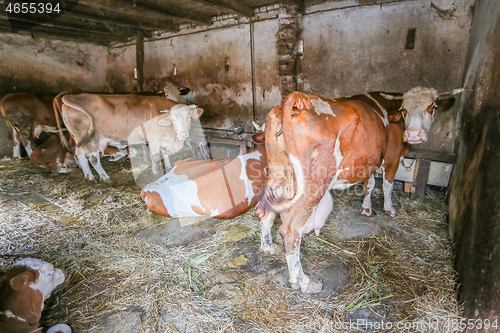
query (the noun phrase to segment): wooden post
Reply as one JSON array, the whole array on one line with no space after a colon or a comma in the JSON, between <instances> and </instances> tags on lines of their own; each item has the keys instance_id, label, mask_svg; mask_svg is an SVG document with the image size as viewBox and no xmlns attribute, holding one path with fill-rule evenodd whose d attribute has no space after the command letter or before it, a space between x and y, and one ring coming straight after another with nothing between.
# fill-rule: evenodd
<instances>
[{"instance_id":1,"label":"wooden post","mask_svg":"<svg viewBox=\"0 0 500 333\"><path fill-rule=\"evenodd\" d=\"M143 71L144 57L144 35L142 31L137 32L136 43L136 63L137 77L137 81L138 91L140 92L144 91L144 75Z\"/></svg>"},{"instance_id":2,"label":"wooden post","mask_svg":"<svg viewBox=\"0 0 500 333\"><path fill-rule=\"evenodd\" d=\"M417 159L416 163L415 168L411 198L413 200L417 200L422 199L425 195L427 182L431 161L427 159Z\"/></svg>"}]
</instances>

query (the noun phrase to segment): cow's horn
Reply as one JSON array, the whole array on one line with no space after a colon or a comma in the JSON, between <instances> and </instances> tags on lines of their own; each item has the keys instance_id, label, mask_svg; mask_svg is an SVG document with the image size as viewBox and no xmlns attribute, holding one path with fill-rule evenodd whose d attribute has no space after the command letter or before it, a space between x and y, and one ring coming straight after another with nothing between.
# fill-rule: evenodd
<instances>
[{"instance_id":1,"label":"cow's horn","mask_svg":"<svg viewBox=\"0 0 500 333\"><path fill-rule=\"evenodd\" d=\"M459 88L454 90L438 92L439 96L450 96L458 94L463 92L467 90L468 91L472 91L472 89L468 88Z\"/></svg>"},{"instance_id":2,"label":"cow's horn","mask_svg":"<svg viewBox=\"0 0 500 333\"><path fill-rule=\"evenodd\" d=\"M386 99L391 100L402 100L403 98L403 96L395 96L388 94L384 93L380 93L380 95Z\"/></svg>"}]
</instances>

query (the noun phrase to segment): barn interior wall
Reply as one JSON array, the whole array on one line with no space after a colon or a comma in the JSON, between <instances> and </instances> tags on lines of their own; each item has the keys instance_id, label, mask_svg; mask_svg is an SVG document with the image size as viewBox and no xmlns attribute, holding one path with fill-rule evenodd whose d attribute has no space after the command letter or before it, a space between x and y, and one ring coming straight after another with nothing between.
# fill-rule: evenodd
<instances>
[{"instance_id":1,"label":"barn interior wall","mask_svg":"<svg viewBox=\"0 0 500 333\"><path fill-rule=\"evenodd\" d=\"M39 94L55 94L70 88L78 88L90 91L105 92L109 91L106 78L108 54L107 48L88 43L78 43L67 41L52 40L44 38L31 37L15 34L0 34L0 96L14 92L31 92ZM7 136L7 129L5 123L1 121L0 128L0 156L12 156L12 145Z\"/></svg>"},{"instance_id":2,"label":"barn interior wall","mask_svg":"<svg viewBox=\"0 0 500 333\"><path fill-rule=\"evenodd\" d=\"M202 117L203 125L210 128L229 129L244 125L247 132L253 132L254 104L255 103L255 119L262 124L265 120L265 116L270 109L281 102L281 85L278 73L277 58L276 33L278 25L276 20L262 20L254 23L252 39L250 32L250 22L235 23L231 17L227 23L218 23L214 29L198 31L186 28L178 35L145 42L144 49L144 91L161 91L168 84L189 88L191 92L184 97L183 102L195 103L205 110ZM137 82L133 76L136 56L135 45L129 45L110 49L110 67L108 71L108 81L116 92L137 90ZM254 42L254 74L252 70L251 42ZM252 77L253 73L257 84L252 88ZM255 88L255 102L253 90Z\"/></svg>"},{"instance_id":3,"label":"barn interior wall","mask_svg":"<svg viewBox=\"0 0 500 333\"><path fill-rule=\"evenodd\" d=\"M292 32L304 41L304 55L296 62L286 60L291 70L298 71L298 89L332 98L371 91L403 92L417 85L430 86L444 91L460 85L465 62L467 44L471 28L473 0L437 0L432 2L420 0L411 0L376 4L372 1L346 1L329 1L307 7L304 15L299 15L297 31ZM288 90L282 82L287 76L280 75L280 68L284 67L282 49L287 42L282 37L283 19L288 13L282 8L254 23L255 77L255 101L252 100L252 71L250 49L250 24L246 21L227 20L227 24L214 24L215 28L204 30L184 28L178 36L145 42L145 91L160 91L168 81L191 89L190 101L197 103L207 111L202 120L206 126L226 129L245 124L247 131L252 131L253 107L255 102L255 118L262 123L268 110L281 102L281 93ZM137 87L132 73L135 66L135 46L131 45L112 49L107 81L115 92L132 91ZM454 148L456 107L452 111L437 115L427 143L422 145L421 149L452 152ZM408 29L416 29L414 49L405 49ZM288 75L291 82L296 79Z\"/></svg>"},{"instance_id":4,"label":"barn interior wall","mask_svg":"<svg viewBox=\"0 0 500 333\"><path fill-rule=\"evenodd\" d=\"M43 38L32 38L27 36L10 34L0 34L0 62L1 66L0 79L0 95L12 92L26 92L55 94L70 88L79 88L84 90L106 92L108 89L106 77L108 56L108 48L88 43L80 43Z\"/></svg>"},{"instance_id":5,"label":"barn interior wall","mask_svg":"<svg viewBox=\"0 0 500 333\"><path fill-rule=\"evenodd\" d=\"M358 1L329 2L307 7L302 23L302 37L304 41L304 55L302 59L302 83L304 92L318 94L332 98L352 95L369 91L404 92L413 87L421 85L441 90L456 89L461 83L465 60L472 18L471 9L475 0L438 0L432 1L405 1L374 4L360 5ZM453 152L455 126L456 106L451 111L436 116L428 142L421 145L420 149ZM414 49L406 49L408 29L416 29ZM441 9L442 13L433 7Z\"/></svg>"},{"instance_id":6,"label":"barn interior wall","mask_svg":"<svg viewBox=\"0 0 500 333\"><path fill-rule=\"evenodd\" d=\"M460 281L460 298L465 304L465 317L488 319L492 322L496 319L500 322L500 242L500 194L498 190L500 179L498 168L500 164L500 77L500 46L498 42L500 34L500 6L497 0L480 0L476 5L464 77L464 85L474 90L462 96L460 101L459 134L457 152L458 159L455 165L451 180L449 202L449 224L451 239L455 243L456 263Z\"/></svg>"}]
</instances>

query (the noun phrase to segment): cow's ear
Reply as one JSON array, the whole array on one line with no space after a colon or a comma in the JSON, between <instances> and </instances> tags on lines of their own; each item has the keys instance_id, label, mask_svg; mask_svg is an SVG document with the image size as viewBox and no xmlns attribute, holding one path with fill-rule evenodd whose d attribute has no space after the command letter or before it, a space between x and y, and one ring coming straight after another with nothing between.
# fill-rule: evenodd
<instances>
[{"instance_id":1,"label":"cow's ear","mask_svg":"<svg viewBox=\"0 0 500 333\"><path fill-rule=\"evenodd\" d=\"M435 111L442 112L449 110L454 104L455 103L455 99L454 97L450 97L445 99L440 100L436 100L437 108Z\"/></svg>"},{"instance_id":2,"label":"cow's ear","mask_svg":"<svg viewBox=\"0 0 500 333\"><path fill-rule=\"evenodd\" d=\"M18 291L19 291L25 286L29 285L29 283L34 282L34 277L33 273L29 271L24 271L26 272L21 273L14 277L10 280L10 284L13 290Z\"/></svg>"},{"instance_id":3,"label":"cow's ear","mask_svg":"<svg viewBox=\"0 0 500 333\"><path fill-rule=\"evenodd\" d=\"M389 117L389 122L391 122L396 123L400 121L402 114L401 112L397 112L397 113L390 114Z\"/></svg>"},{"instance_id":4,"label":"cow's ear","mask_svg":"<svg viewBox=\"0 0 500 333\"><path fill-rule=\"evenodd\" d=\"M189 105L189 111L192 118L196 119L200 117L202 115L204 110L200 108L199 108L195 105Z\"/></svg>"},{"instance_id":5,"label":"cow's ear","mask_svg":"<svg viewBox=\"0 0 500 333\"><path fill-rule=\"evenodd\" d=\"M173 123L171 119L171 116L166 117L162 118L158 121L159 126L163 126L165 127L172 126Z\"/></svg>"}]
</instances>

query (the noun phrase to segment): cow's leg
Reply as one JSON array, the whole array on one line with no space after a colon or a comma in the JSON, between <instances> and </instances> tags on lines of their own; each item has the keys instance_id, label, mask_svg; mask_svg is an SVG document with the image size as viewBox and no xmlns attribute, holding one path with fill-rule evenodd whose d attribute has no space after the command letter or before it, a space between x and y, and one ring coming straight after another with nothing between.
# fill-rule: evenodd
<instances>
[{"instance_id":1,"label":"cow's leg","mask_svg":"<svg viewBox=\"0 0 500 333\"><path fill-rule=\"evenodd\" d=\"M300 260L300 239L296 244L295 249L289 253L286 254L286 258L288 266L290 279L289 280L293 289L298 289L300 288L302 292L307 293L317 293L321 291L323 285L321 281L311 280L303 271L302 266Z\"/></svg>"},{"instance_id":2,"label":"cow's leg","mask_svg":"<svg viewBox=\"0 0 500 333\"><path fill-rule=\"evenodd\" d=\"M170 162L169 155L164 153L163 154L164 163L165 167L165 171L168 172L171 168L172 170L172 166Z\"/></svg>"},{"instance_id":3,"label":"cow's leg","mask_svg":"<svg viewBox=\"0 0 500 333\"><path fill-rule=\"evenodd\" d=\"M274 212L268 211L263 216L259 218L259 222L261 230L261 243L260 250L267 254L271 255L275 253L276 249L276 245L273 243L272 238L271 231L276 215Z\"/></svg>"},{"instance_id":4,"label":"cow's leg","mask_svg":"<svg viewBox=\"0 0 500 333\"><path fill-rule=\"evenodd\" d=\"M16 158L21 158L21 143L19 130L16 127L12 126L12 137L14 145L13 150L13 156Z\"/></svg>"},{"instance_id":5,"label":"cow's leg","mask_svg":"<svg viewBox=\"0 0 500 333\"><path fill-rule=\"evenodd\" d=\"M361 214L367 216L371 216L372 214L372 207L371 196L373 189L375 185L375 179L373 174L372 174L369 179L364 181L365 197L362 206L363 210L362 210Z\"/></svg>"},{"instance_id":6,"label":"cow's leg","mask_svg":"<svg viewBox=\"0 0 500 333\"><path fill-rule=\"evenodd\" d=\"M31 155L33 151L31 147L31 143L29 140L25 146L25 149L29 157Z\"/></svg>"},{"instance_id":7,"label":"cow's leg","mask_svg":"<svg viewBox=\"0 0 500 333\"><path fill-rule=\"evenodd\" d=\"M100 162L99 151L97 150L89 154L89 159L92 165L100 177L101 181L109 181L110 178L102 167L101 163Z\"/></svg>"},{"instance_id":8,"label":"cow's leg","mask_svg":"<svg viewBox=\"0 0 500 333\"><path fill-rule=\"evenodd\" d=\"M398 168L398 163L393 163L393 165L389 165L383 169L383 181L384 203L384 211L393 218L396 214L396 211L393 206L392 199L392 195L394 178Z\"/></svg>"},{"instance_id":9,"label":"cow's leg","mask_svg":"<svg viewBox=\"0 0 500 333\"><path fill-rule=\"evenodd\" d=\"M78 163L82 169L83 172L86 179L93 181L94 177L91 171L86 155L85 149L78 146L75 150L75 154L78 161Z\"/></svg>"},{"instance_id":10,"label":"cow's leg","mask_svg":"<svg viewBox=\"0 0 500 333\"><path fill-rule=\"evenodd\" d=\"M160 174L162 170L161 157L160 158L161 149L160 145L154 140L149 141L149 153L151 161L152 174L156 176L160 175Z\"/></svg>"},{"instance_id":11,"label":"cow's leg","mask_svg":"<svg viewBox=\"0 0 500 333\"><path fill-rule=\"evenodd\" d=\"M313 211L304 207L316 207L320 200L302 199L288 211L281 213L282 224L280 227L280 233L283 239L288 267L290 279L289 281L294 289L300 288L302 292L311 293L316 293L322 290L322 281L311 280L303 271L300 259L300 245L302 236L307 222Z\"/></svg>"}]
</instances>

